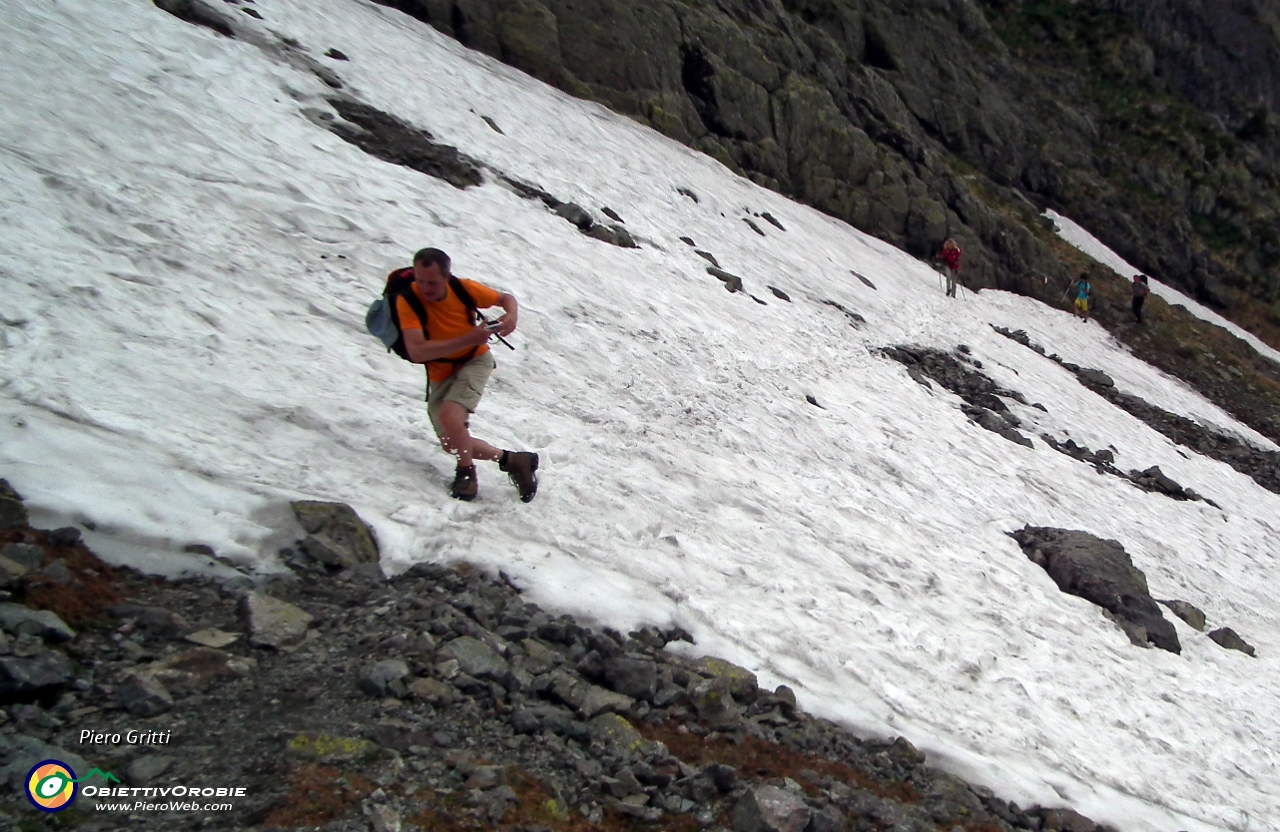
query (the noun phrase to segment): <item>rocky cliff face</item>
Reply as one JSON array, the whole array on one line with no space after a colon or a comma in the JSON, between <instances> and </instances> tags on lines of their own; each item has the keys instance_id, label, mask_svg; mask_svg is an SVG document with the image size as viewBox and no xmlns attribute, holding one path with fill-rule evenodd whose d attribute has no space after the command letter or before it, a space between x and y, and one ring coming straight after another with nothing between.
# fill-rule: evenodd
<instances>
[{"instance_id":1,"label":"rocky cliff face","mask_svg":"<svg viewBox=\"0 0 1280 832\"><path fill-rule=\"evenodd\" d=\"M1152 71L1196 105L1231 119L1248 119L1259 105L1273 112L1280 111L1280 4L1274 0L1196 0L1111 0L1101 4L1135 23L1152 52Z\"/></svg>"},{"instance_id":2,"label":"rocky cliff face","mask_svg":"<svg viewBox=\"0 0 1280 832\"><path fill-rule=\"evenodd\" d=\"M602 102L720 160L754 181L799 199L921 256L933 256L946 236L955 236L966 250L964 282L1056 298L1068 275L1038 214L1048 205L1080 219L1138 267L1219 306L1266 336L1280 333L1280 146L1273 112L1280 83L1280 4L1271 0L1071 3L1066 0L518 0L383 0L470 45L578 96Z\"/></svg>"}]
</instances>

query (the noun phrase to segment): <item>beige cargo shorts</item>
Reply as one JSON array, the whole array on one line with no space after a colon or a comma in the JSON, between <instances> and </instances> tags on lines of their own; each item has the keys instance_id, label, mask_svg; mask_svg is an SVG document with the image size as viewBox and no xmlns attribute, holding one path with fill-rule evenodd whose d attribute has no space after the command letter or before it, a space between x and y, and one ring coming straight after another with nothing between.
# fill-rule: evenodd
<instances>
[{"instance_id":1,"label":"beige cargo shorts","mask_svg":"<svg viewBox=\"0 0 1280 832\"><path fill-rule=\"evenodd\" d=\"M428 416L438 437L443 437L442 429L438 419L439 410L445 402L455 402L463 406L469 413L473 413L478 406L489 378L496 367L496 363L491 352L485 352L462 365L448 379L430 385L427 406Z\"/></svg>"}]
</instances>

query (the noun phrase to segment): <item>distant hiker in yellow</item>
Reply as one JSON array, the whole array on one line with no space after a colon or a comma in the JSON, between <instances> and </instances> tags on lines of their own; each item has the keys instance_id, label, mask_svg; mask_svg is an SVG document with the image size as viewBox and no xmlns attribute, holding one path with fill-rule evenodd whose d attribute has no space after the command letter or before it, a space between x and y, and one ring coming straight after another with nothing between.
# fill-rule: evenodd
<instances>
[{"instance_id":1,"label":"distant hiker in yellow","mask_svg":"<svg viewBox=\"0 0 1280 832\"><path fill-rule=\"evenodd\" d=\"M1091 291L1091 285L1086 274L1081 274L1075 283L1076 297L1074 304L1075 313L1081 317L1083 322L1087 323L1089 316L1089 303Z\"/></svg>"}]
</instances>

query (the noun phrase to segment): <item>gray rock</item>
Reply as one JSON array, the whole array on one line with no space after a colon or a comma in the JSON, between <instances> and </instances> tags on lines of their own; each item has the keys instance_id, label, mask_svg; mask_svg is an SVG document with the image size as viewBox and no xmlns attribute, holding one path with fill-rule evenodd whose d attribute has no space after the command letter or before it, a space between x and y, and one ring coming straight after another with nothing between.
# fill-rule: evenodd
<instances>
[{"instance_id":1,"label":"gray rock","mask_svg":"<svg viewBox=\"0 0 1280 832\"><path fill-rule=\"evenodd\" d=\"M531 734L537 732L541 727L541 721L538 716L528 709L521 708L512 712L511 717L511 724L514 731L518 734Z\"/></svg>"},{"instance_id":2,"label":"gray rock","mask_svg":"<svg viewBox=\"0 0 1280 832\"><path fill-rule=\"evenodd\" d=\"M0 585L11 586L28 573L29 569L0 554Z\"/></svg>"},{"instance_id":3,"label":"gray rock","mask_svg":"<svg viewBox=\"0 0 1280 832\"><path fill-rule=\"evenodd\" d=\"M405 696L407 689L402 680L410 674L410 670L404 661L397 659L382 660L363 672L359 681L360 689L372 696L385 696L390 693L399 696Z\"/></svg>"},{"instance_id":4,"label":"gray rock","mask_svg":"<svg viewBox=\"0 0 1280 832\"><path fill-rule=\"evenodd\" d=\"M18 604L8 603L0 603L0 628L15 635L27 634L38 636L46 641L54 643L70 641L76 637L76 632L69 627L53 612L46 610L34 610Z\"/></svg>"},{"instance_id":5,"label":"gray rock","mask_svg":"<svg viewBox=\"0 0 1280 832\"><path fill-rule=\"evenodd\" d=\"M635 700L612 691L604 689L569 673L562 671L550 672L550 693L565 704L576 709L583 718L588 719L602 713L628 713L635 704Z\"/></svg>"},{"instance_id":6,"label":"gray rock","mask_svg":"<svg viewBox=\"0 0 1280 832\"><path fill-rule=\"evenodd\" d=\"M5 557L19 565L28 571L40 569L43 564L43 550L39 547L32 544L22 543L8 543L0 547L0 556Z\"/></svg>"},{"instance_id":7,"label":"gray rock","mask_svg":"<svg viewBox=\"0 0 1280 832\"><path fill-rule=\"evenodd\" d=\"M28 525L28 514L22 502L22 498L9 484L6 479L0 479L0 529L22 528Z\"/></svg>"},{"instance_id":8,"label":"gray rock","mask_svg":"<svg viewBox=\"0 0 1280 832\"><path fill-rule=\"evenodd\" d=\"M473 677L501 682L511 672L510 664L491 647L481 640L468 636L462 636L447 643L438 651L437 656L443 660L456 660L461 672Z\"/></svg>"},{"instance_id":9,"label":"gray rock","mask_svg":"<svg viewBox=\"0 0 1280 832\"><path fill-rule=\"evenodd\" d=\"M1134 475L1134 481L1141 485L1145 485L1151 488L1176 497L1185 497L1185 491L1178 483L1162 473L1161 469L1157 466L1153 466L1143 471Z\"/></svg>"},{"instance_id":10,"label":"gray rock","mask_svg":"<svg viewBox=\"0 0 1280 832\"><path fill-rule=\"evenodd\" d=\"M1099 538L1085 532L1039 527L1026 527L1011 534L1032 561L1046 570L1062 591L1084 598L1123 619L1145 628L1147 639L1156 646L1180 654L1180 643L1172 624L1164 619L1156 602L1150 597L1144 573L1134 567L1130 558L1118 542Z\"/></svg>"},{"instance_id":11,"label":"gray rock","mask_svg":"<svg viewBox=\"0 0 1280 832\"><path fill-rule=\"evenodd\" d=\"M1196 607L1188 602L1177 600L1162 600L1158 602L1168 608L1188 625L1201 632L1206 628L1206 615Z\"/></svg>"},{"instance_id":12,"label":"gray rock","mask_svg":"<svg viewBox=\"0 0 1280 832\"><path fill-rule=\"evenodd\" d=\"M707 267L707 272L721 280L724 284L727 290L732 293L743 291L743 278L723 270L714 266Z\"/></svg>"},{"instance_id":13,"label":"gray rock","mask_svg":"<svg viewBox=\"0 0 1280 832\"><path fill-rule=\"evenodd\" d=\"M149 785L169 770L175 761L175 758L161 755L154 755L148 754L134 760L126 767L124 775L125 781L131 786L143 787Z\"/></svg>"},{"instance_id":14,"label":"gray rock","mask_svg":"<svg viewBox=\"0 0 1280 832\"><path fill-rule=\"evenodd\" d=\"M73 667L66 657L56 651L42 651L31 657L7 656L0 658L0 698L25 698L46 690L60 687L70 682L74 674Z\"/></svg>"},{"instance_id":15,"label":"gray rock","mask_svg":"<svg viewBox=\"0 0 1280 832\"><path fill-rule=\"evenodd\" d=\"M39 572L41 577L47 580L60 585L68 585L72 583L74 578L64 559L59 558L52 562Z\"/></svg>"},{"instance_id":16,"label":"gray rock","mask_svg":"<svg viewBox=\"0 0 1280 832\"><path fill-rule=\"evenodd\" d=\"M77 777L83 777L91 768L88 762L78 754L49 744L37 738L21 734L0 734L0 757L6 761L0 768L0 783L8 784L15 792L22 793L25 780L29 771L37 764L45 760L54 759L62 761L74 771Z\"/></svg>"},{"instance_id":17,"label":"gray rock","mask_svg":"<svg viewBox=\"0 0 1280 832\"><path fill-rule=\"evenodd\" d=\"M613 690L626 696L636 699L651 701L657 690L658 681L657 666L655 662L642 656L627 654L606 659L604 663L604 678Z\"/></svg>"},{"instance_id":18,"label":"gray rock","mask_svg":"<svg viewBox=\"0 0 1280 832\"><path fill-rule=\"evenodd\" d=\"M132 604L121 604L107 609L110 613L121 619L133 619L142 629L164 636L174 636L190 628L190 624L181 615L158 607ZM206 645L219 647L226 645Z\"/></svg>"},{"instance_id":19,"label":"gray rock","mask_svg":"<svg viewBox=\"0 0 1280 832\"><path fill-rule=\"evenodd\" d=\"M697 673L715 679L723 679L728 685L728 689L738 703L750 703L754 701L759 691L757 676L747 669L717 657L707 656L695 662L693 668Z\"/></svg>"},{"instance_id":20,"label":"gray rock","mask_svg":"<svg viewBox=\"0 0 1280 832\"><path fill-rule=\"evenodd\" d=\"M55 529L48 533L48 540L53 546L62 547L73 546L81 540L82 535L80 529L73 526L68 526Z\"/></svg>"},{"instance_id":21,"label":"gray rock","mask_svg":"<svg viewBox=\"0 0 1280 832\"><path fill-rule=\"evenodd\" d=\"M586 231L594 224L594 221L586 210L574 203L563 203L557 207L554 211L557 215L576 226L581 230Z\"/></svg>"},{"instance_id":22,"label":"gray rock","mask_svg":"<svg viewBox=\"0 0 1280 832\"><path fill-rule=\"evenodd\" d=\"M1098 370L1086 368L1080 368L1076 372L1081 379L1098 386L1106 388L1111 388L1115 386L1114 381L1110 376L1103 372Z\"/></svg>"},{"instance_id":23,"label":"gray rock","mask_svg":"<svg viewBox=\"0 0 1280 832\"><path fill-rule=\"evenodd\" d=\"M185 635L184 640L202 646L216 649L226 647L240 639L240 635L223 631L216 628L209 628Z\"/></svg>"},{"instance_id":24,"label":"gray rock","mask_svg":"<svg viewBox=\"0 0 1280 832\"><path fill-rule=\"evenodd\" d=\"M116 690L116 698L131 714L141 717L152 717L169 711L174 706L174 700L168 690L156 679L148 675L137 673L130 675Z\"/></svg>"},{"instance_id":25,"label":"gray rock","mask_svg":"<svg viewBox=\"0 0 1280 832\"><path fill-rule=\"evenodd\" d=\"M618 225L611 225L595 224L584 230L587 235L596 239L624 248L635 248L639 247L630 233L624 228Z\"/></svg>"},{"instance_id":26,"label":"gray rock","mask_svg":"<svg viewBox=\"0 0 1280 832\"><path fill-rule=\"evenodd\" d=\"M764 785L749 789L736 804L732 814L733 832L803 832L810 821L811 811L800 795L769 785Z\"/></svg>"},{"instance_id":27,"label":"gray rock","mask_svg":"<svg viewBox=\"0 0 1280 832\"><path fill-rule=\"evenodd\" d=\"M594 741L623 753L629 754L641 748L644 743L643 737L627 719L615 713L605 713L594 717L588 721L586 726L589 737Z\"/></svg>"},{"instance_id":28,"label":"gray rock","mask_svg":"<svg viewBox=\"0 0 1280 832\"><path fill-rule=\"evenodd\" d=\"M576 707L582 718L589 719L603 713L627 713L633 709L635 702L632 698L600 687L583 682L577 688L578 694Z\"/></svg>"},{"instance_id":29,"label":"gray rock","mask_svg":"<svg viewBox=\"0 0 1280 832\"><path fill-rule=\"evenodd\" d=\"M402 832L403 824L400 814L396 809L386 804L380 803L373 806L370 810L370 821L373 832Z\"/></svg>"},{"instance_id":30,"label":"gray rock","mask_svg":"<svg viewBox=\"0 0 1280 832\"><path fill-rule=\"evenodd\" d=\"M730 692L730 682L722 677L707 679L695 677L690 683L687 689L689 700L701 718L714 728L721 728L734 725L740 720L742 712Z\"/></svg>"},{"instance_id":31,"label":"gray rock","mask_svg":"<svg viewBox=\"0 0 1280 832\"><path fill-rule=\"evenodd\" d=\"M348 567L363 563L379 563L379 553L376 541L371 529L363 522L352 508L346 504L317 501L295 501L290 504L299 522L311 538L304 539L303 548L313 557L328 565L338 567Z\"/></svg>"},{"instance_id":32,"label":"gray rock","mask_svg":"<svg viewBox=\"0 0 1280 832\"><path fill-rule=\"evenodd\" d=\"M1237 650L1251 656L1255 656L1255 649L1241 638L1235 631L1228 627L1224 627L1208 633L1208 637L1223 648Z\"/></svg>"},{"instance_id":33,"label":"gray rock","mask_svg":"<svg viewBox=\"0 0 1280 832\"><path fill-rule=\"evenodd\" d=\"M259 646L279 648L295 644L303 638L313 618L310 614L296 606L259 592L251 592L242 597L239 608L240 615L248 633L250 643Z\"/></svg>"},{"instance_id":34,"label":"gray rock","mask_svg":"<svg viewBox=\"0 0 1280 832\"><path fill-rule=\"evenodd\" d=\"M828 806L819 810L813 811L809 824L805 832L843 832L846 828L846 819L839 809L834 806Z\"/></svg>"},{"instance_id":35,"label":"gray rock","mask_svg":"<svg viewBox=\"0 0 1280 832\"><path fill-rule=\"evenodd\" d=\"M1097 824L1088 818L1073 810L1065 808L1045 809L1043 815L1043 828L1047 830L1059 830L1059 832L1098 832L1099 828Z\"/></svg>"}]
</instances>

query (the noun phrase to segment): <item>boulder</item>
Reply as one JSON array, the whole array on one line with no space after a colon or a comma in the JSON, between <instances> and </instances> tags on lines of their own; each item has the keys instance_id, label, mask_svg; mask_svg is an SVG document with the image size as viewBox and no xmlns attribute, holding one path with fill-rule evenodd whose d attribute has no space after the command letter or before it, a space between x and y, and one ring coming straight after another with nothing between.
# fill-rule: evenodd
<instances>
[{"instance_id":1,"label":"boulder","mask_svg":"<svg viewBox=\"0 0 1280 832\"><path fill-rule=\"evenodd\" d=\"M150 717L157 716L170 710L174 704L173 695L155 678L147 674L133 673L116 690L117 700L132 714L139 717Z\"/></svg>"},{"instance_id":2,"label":"boulder","mask_svg":"<svg viewBox=\"0 0 1280 832\"><path fill-rule=\"evenodd\" d=\"M402 680L410 674L410 670L404 661L397 659L387 659L379 662L364 671L361 676L359 683L361 690L372 696L382 696L393 695L399 697L406 696L408 691Z\"/></svg>"},{"instance_id":3,"label":"boulder","mask_svg":"<svg viewBox=\"0 0 1280 832\"><path fill-rule=\"evenodd\" d=\"M657 664L653 661L638 655L627 654L604 660L604 677L611 688L618 693L637 699L651 701L656 693L658 684Z\"/></svg>"},{"instance_id":4,"label":"boulder","mask_svg":"<svg viewBox=\"0 0 1280 832\"><path fill-rule=\"evenodd\" d=\"M721 280L724 284L727 290L732 293L741 292L743 289L743 281L741 277L714 266L707 267L707 272Z\"/></svg>"},{"instance_id":5,"label":"boulder","mask_svg":"<svg viewBox=\"0 0 1280 832\"><path fill-rule=\"evenodd\" d=\"M333 567L348 567L363 563L379 563L379 553L375 537L372 532L351 507L342 503L301 500L290 503L297 519L309 536L303 540L302 546L314 559Z\"/></svg>"},{"instance_id":6,"label":"boulder","mask_svg":"<svg viewBox=\"0 0 1280 832\"><path fill-rule=\"evenodd\" d=\"M721 728L733 726L741 719L742 709L735 701L731 693L729 680L723 677L705 678L695 676L690 682L686 692L690 702L700 716L711 728Z\"/></svg>"},{"instance_id":7,"label":"boulder","mask_svg":"<svg viewBox=\"0 0 1280 832\"><path fill-rule=\"evenodd\" d=\"M719 658L707 656L694 663L693 670L701 675L716 679L723 679L728 685L728 690L737 702L749 704L754 701L759 691L757 676L745 668Z\"/></svg>"},{"instance_id":8,"label":"boulder","mask_svg":"<svg viewBox=\"0 0 1280 832\"><path fill-rule=\"evenodd\" d=\"M73 675L72 665L66 657L56 651L42 651L31 657L8 656L0 657L0 700L28 700L49 690L58 688L68 683Z\"/></svg>"},{"instance_id":9,"label":"boulder","mask_svg":"<svg viewBox=\"0 0 1280 832\"><path fill-rule=\"evenodd\" d=\"M259 592L250 592L243 597L240 604L240 614L248 632L250 643L256 646L280 648L296 644L304 637L313 617L308 613L296 606Z\"/></svg>"},{"instance_id":10,"label":"boulder","mask_svg":"<svg viewBox=\"0 0 1280 832\"><path fill-rule=\"evenodd\" d=\"M604 713L591 718L586 725L592 740L597 741L608 747L619 749L629 754L639 749L644 743L643 737L627 719L615 713Z\"/></svg>"},{"instance_id":11,"label":"boulder","mask_svg":"<svg viewBox=\"0 0 1280 832\"><path fill-rule=\"evenodd\" d=\"M1177 600L1162 600L1158 602L1168 608L1188 625L1201 632L1206 628L1206 615L1196 607L1188 602Z\"/></svg>"},{"instance_id":12,"label":"boulder","mask_svg":"<svg viewBox=\"0 0 1280 832\"><path fill-rule=\"evenodd\" d=\"M6 480L0 479L0 529L24 528L28 526L29 518L25 507L20 496L11 488Z\"/></svg>"},{"instance_id":13,"label":"boulder","mask_svg":"<svg viewBox=\"0 0 1280 832\"><path fill-rule=\"evenodd\" d=\"M1255 656L1255 648L1248 644L1231 628L1225 627L1208 633L1208 637L1223 648L1237 650L1251 656Z\"/></svg>"},{"instance_id":14,"label":"boulder","mask_svg":"<svg viewBox=\"0 0 1280 832\"><path fill-rule=\"evenodd\" d=\"M447 643L438 652L438 657L442 660L456 659L460 671L473 677L501 682L510 672L510 664L484 641L468 636L462 636Z\"/></svg>"},{"instance_id":15,"label":"boulder","mask_svg":"<svg viewBox=\"0 0 1280 832\"><path fill-rule=\"evenodd\" d=\"M34 766L45 760L56 759L70 767L77 777L84 777L91 768L88 762L78 754L49 744L34 737L21 734L0 734L0 757L6 761L0 768L0 783L7 784L15 793L22 794L27 775Z\"/></svg>"},{"instance_id":16,"label":"boulder","mask_svg":"<svg viewBox=\"0 0 1280 832\"><path fill-rule=\"evenodd\" d=\"M76 633L53 612L46 610L34 610L18 604L8 603L0 603L0 628L15 635L29 634L38 636L48 642L57 643L69 641L76 637Z\"/></svg>"},{"instance_id":17,"label":"boulder","mask_svg":"<svg viewBox=\"0 0 1280 832\"><path fill-rule=\"evenodd\" d=\"M1178 654L1182 650L1173 624L1163 618L1158 605L1150 596L1144 574L1134 566L1127 553L1117 541L1099 538L1086 532L1029 526L1010 534L1032 561L1046 570L1062 591L1086 599L1120 618L1145 629L1146 639L1158 647Z\"/></svg>"},{"instance_id":18,"label":"boulder","mask_svg":"<svg viewBox=\"0 0 1280 832\"><path fill-rule=\"evenodd\" d=\"M770 785L764 785L749 789L736 804L732 814L733 832L803 832L811 820L811 811L801 795Z\"/></svg>"},{"instance_id":19,"label":"boulder","mask_svg":"<svg viewBox=\"0 0 1280 832\"><path fill-rule=\"evenodd\" d=\"M8 543L0 547L0 555L17 564L27 571L38 570L43 566L44 552L39 546L27 543Z\"/></svg>"}]
</instances>

